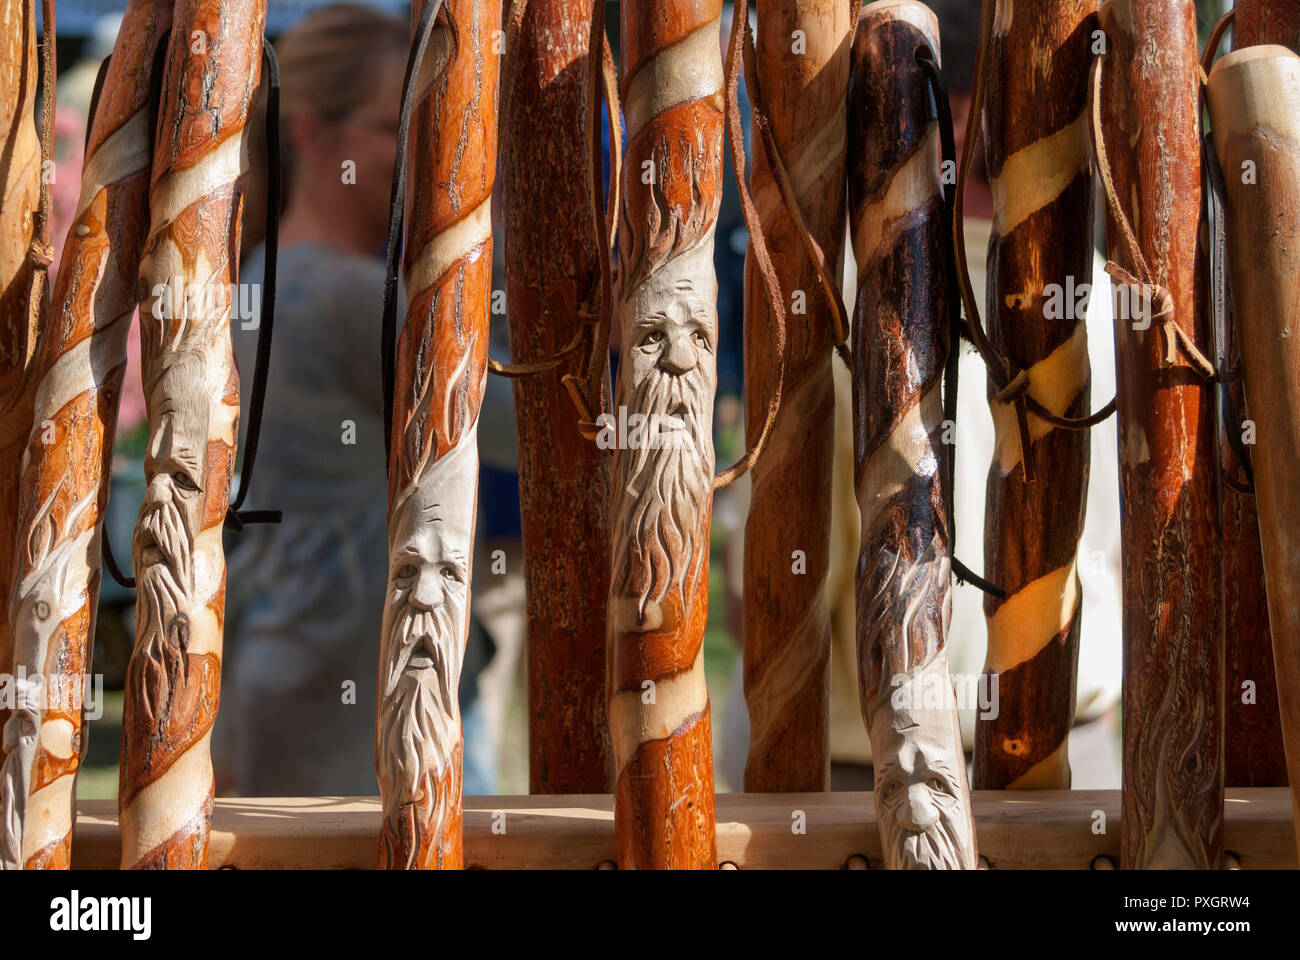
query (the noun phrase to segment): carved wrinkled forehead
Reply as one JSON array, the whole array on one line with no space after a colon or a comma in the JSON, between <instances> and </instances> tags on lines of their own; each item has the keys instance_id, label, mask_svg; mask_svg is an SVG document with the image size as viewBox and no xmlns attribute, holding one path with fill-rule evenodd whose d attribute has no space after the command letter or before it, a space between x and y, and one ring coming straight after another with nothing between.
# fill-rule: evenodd
<instances>
[{"instance_id":1,"label":"carved wrinkled forehead","mask_svg":"<svg viewBox=\"0 0 1300 960\"><path fill-rule=\"evenodd\" d=\"M476 502L478 465L476 427L462 442L440 459L428 464L413 484L405 490L394 505L390 521L390 542L394 545L428 536L436 536L468 552L473 539Z\"/></svg>"},{"instance_id":2,"label":"carved wrinkled forehead","mask_svg":"<svg viewBox=\"0 0 1300 960\"><path fill-rule=\"evenodd\" d=\"M716 307L717 284L713 261L713 242L711 236L708 241L667 260L631 291L627 306L635 317L642 317L661 312L670 299L677 297L703 301L711 307Z\"/></svg>"}]
</instances>

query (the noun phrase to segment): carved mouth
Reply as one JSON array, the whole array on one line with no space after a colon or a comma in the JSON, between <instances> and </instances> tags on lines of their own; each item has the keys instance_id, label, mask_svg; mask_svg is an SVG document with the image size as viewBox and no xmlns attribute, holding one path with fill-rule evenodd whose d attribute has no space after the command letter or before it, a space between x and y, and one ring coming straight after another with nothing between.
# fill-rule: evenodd
<instances>
[{"instance_id":1,"label":"carved mouth","mask_svg":"<svg viewBox=\"0 0 1300 960\"><path fill-rule=\"evenodd\" d=\"M139 534L141 560L144 565L152 565L164 561L166 556L151 528L144 527Z\"/></svg>"},{"instance_id":2,"label":"carved mouth","mask_svg":"<svg viewBox=\"0 0 1300 960\"><path fill-rule=\"evenodd\" d=\"M406 669L412 671L420 671L432 668L441 668L441 658L439 649L433 637L426 634L418 639L412 648L406 663Z\"/></svg>"}]
</instances>

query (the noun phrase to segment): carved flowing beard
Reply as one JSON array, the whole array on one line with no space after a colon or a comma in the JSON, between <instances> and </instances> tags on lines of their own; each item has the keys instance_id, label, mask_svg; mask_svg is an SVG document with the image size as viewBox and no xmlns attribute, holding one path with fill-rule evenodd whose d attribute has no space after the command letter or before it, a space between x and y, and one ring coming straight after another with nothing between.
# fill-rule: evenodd
<instances>
[{"instance_id":1,"label":"carved flowing beard","mask_svg":"<svg viewBox=\"0 0 1300 960\"><path fill-rule=\"evenodd\" d=\"M699 541L700 518L712 493L714 458L711 442L712 379L702 362L683 375L670 374L657 367L631 388L626 404L629 411L647 415L646 441L640 449L619 450L615 470L615 533L614 554L622 569L613 584L626 595L636 596L639 615L643 615L648 598L660 602L674 583L681 585L684 595L693 590L705 553ZM653 433L649 426L655 417L677 416L686 424L684 432L660 427L659 449L652 449Z\"/></svg>"},{"instance_id":2,"label":"carved flowing beard","mask_svg":"<svg viewBox=\"0 0 1300 960\"><path fill-rule=\"evenodd\" d=\"M415 834L440 839L450 805L434 802L438 782L448 769L454 769L452 759L460 738L457 686L459 677L459 641L447 603L427 612L403 603L384 638L384 662L388 667L380 713L377 764L380 781L384 789L386 819L401 828L403 819L411 840L405 845L411 857L420 845ZM417 668L409 663L416 656L429 656L432 665Z\"/></svg>"},{"instance_id":3,"label":"carved flowing beard","mask_svg":"<svg viewBox=\"0 0 1300 960\"><path fill-rule=\"evenodd\" d=\"M960 804L941 800L939 804L940 814L938 820L921 832L906 830L895 817L883 817L886 848L893 849L897 864L906 869L931 870L958 870L964 868L961 857L961 830L954 816L960 814Z\"/></svg>"},{"instance_id":4,"label":"carved flowing beard","mask_svg":"<svg viewBox=\"0 0 1300 960\"><path fill-rule=\"evenodd\" d=\"M149 547L156 547L161 554L160 559L137 568L137 604L136 681L141 687L143 708L153 727L161 729L169 715L172 696L186 678L188 645L190 637L188 614L192 589L192 567L193 545L179 510L173 502L159 504L138 526L136 557L143 558Z\"/></svg>"}]
</instances>

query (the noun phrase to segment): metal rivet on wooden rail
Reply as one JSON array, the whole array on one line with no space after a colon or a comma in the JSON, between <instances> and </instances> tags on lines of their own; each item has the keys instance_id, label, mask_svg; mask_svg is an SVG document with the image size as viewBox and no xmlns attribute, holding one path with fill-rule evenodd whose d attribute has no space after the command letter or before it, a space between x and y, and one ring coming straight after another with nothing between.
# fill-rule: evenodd
<instances>
[{"instance_id":1,"label":"metal rivet on wooden rail","mask_svg":"<svg viewBox=\"0 0 1300 960\"><path fill-rule=\"evenodd\" d=\"M1117 866L1111 857L1104 855L1100 855L1091 860L1090 869L1095 870L1115 870Z\"/></svg>"},{"instance_id":2,"label":"metal rivet on wooden rail","mask_svg":"<svg viewBox=\"0 0 1300 960\"><path fill-rule=\"evenodd\" d=\"M869 861L864 855L853 855L848 858L843 866L843 869L854 870L865 870L869 869Z\"/></svg>"}]
</instances>

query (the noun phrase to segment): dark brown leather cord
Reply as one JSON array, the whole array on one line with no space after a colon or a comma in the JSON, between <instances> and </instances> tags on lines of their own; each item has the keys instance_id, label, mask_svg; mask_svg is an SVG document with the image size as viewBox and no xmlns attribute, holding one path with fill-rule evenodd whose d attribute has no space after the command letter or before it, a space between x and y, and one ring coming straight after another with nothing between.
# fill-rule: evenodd
<instances>
[{"instance_id":1,"label":"dark brown leather cord","mask_svg":"<svg viewBox=\"0 0 1300 960\"><path fill-rule=\"evenodd\" d=\"M601 402L608 365L610 330L615 310L612 253L617 231L617 219L621 195L622 145L619 123L620 109L616 72L605 28L603 2L595 2L593 6L588 48L588 97L589 125L588 178L591 220L599 251L599 302L580 311L586 325L578 331L578 338L584 337L587 328L593 332L585 370L581 376L571 373L565 374L561 380L578 414L580 432L586 439L595 440L599 433L597 406L604 406ZM602 149L600 121L602 97L606 109L610 144L609 199L606 203L602 175Z\"/></svg>"},{"instance_id":2,"label":"dark brown leather cord","mask_svg":"<svg viewBox=\"0 0 1300 960\"><path fill-rule=\"evenodd\" d=\"M769 113L756 64L756 56L751 33L746 28L744 48L746 87L750 104L754 130L758 135L768 167L778 188L788 215L811 263L816 271L818 282L831 313L833 323L834 349L851 370L848 348L849 328L848 310L825 254L804 219L773 133Z\"/></svg>"},{"instance_id":3,"label":"dark brown leather cord","mask_svg":"<svg viewBox=\"0 0 1300 960\"><path fill-rule=\"evenodd\" d=\"M953 241L958 272L958 283L967 318L966 331L984 362L993 383L995 398L1000 402L1014 404L1020 446L1022 474L1027 483L1034 479L1028 418L1029 413L1060 429L1075 431L1085 430L1103 421L1116 411L1114 397L1096 413L1080 418L1055 415L1029 394L1028 372L1013 359L1001 354L988 338L983 328L970 279L964 241L964 195L981 126L993 21L996 10L996 0L983 0L980 37L965 140L957 181L953 215Z\"/></svg>"},{"instance_id":4,"label":"dark brown leather cord","mask_svg":"<svg viewBox=\"0 0 1300 960\"><path fill-rule=\"evenodd\" d=\"M947 527L948 556L953 574L959 583L968 583L999 600L1006 600L1006 590L976 573L956 556L955 481L956 445L955 430L957 411L961 333L961 304L952 255L952 207L955 200L954 191L941 184L945 215L943 221L944 241L949 252L943 263L948 312L949 342L943 377L943 403L944 419L953 425L954 437L946 446L943 462L944 499ZM941 151L940 164L946 159L955 160L955 143L950 106L942 71L930 47L923 44L916 50L915 59L925 74L935 105L940 134Z\"/></svg>"},{"instance_id":5,"label":"dark brown leather cord","mask_svg":"<svg viewBox=\"0 0 1300 960\"><path fill-rule=\"evenodd\" d=\"M443 7L443 0L429 0L417 21L405 70L390 197L389 226L386 255L384 295L381 322L381 372L384 408L385 469L390 469L394 404L397 327L396 318L398 264L403 246L404 210L407 144L414 105L413 86L431 38L433 24ZM459 36L449 10L444 14L450 30L452 48L437 77L432 80L435 84L459 53Z\"/></svg>"},{"instance_id":6,"label":"dark brown leather cord","mask_svg":"<svg viewBox=\"0 0 1300 960\"><path fill-rule=\"evenodd\" d=\"M737 0L733 13L733 25L727 57L725 89L726 133L744 218L749 231L750 245L768 297L772 320L775 363L772 392L769 396L764 423L758 439L737 462L716 475L713 484L714 491L724 488L747 473L762 454L779 412L783 390L786 335L784 303L776 273L771 261L764 232L745 175L746 163L738 100L738 83L742 50L744 55L747 84L752 94L758 83L756 60L748 18L748 0ZM756 127L766 123L755 110L754 119ZM797 215L797 205L792 208L792 214Z\"/></svg>"}]
</instances>

